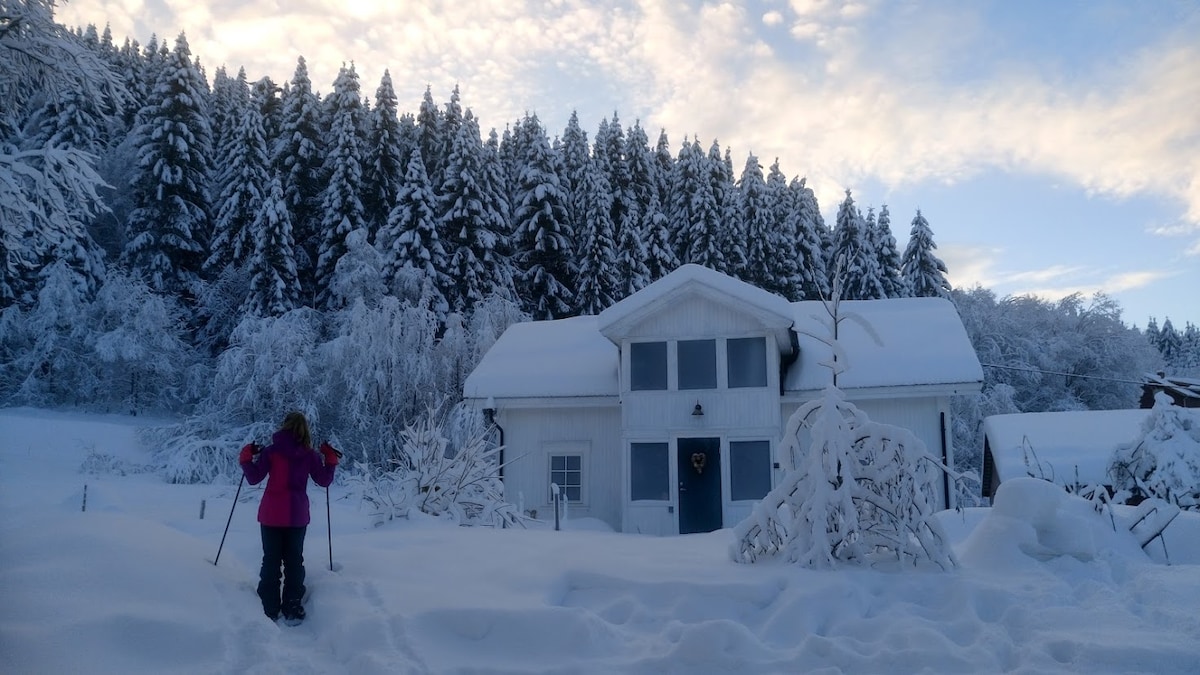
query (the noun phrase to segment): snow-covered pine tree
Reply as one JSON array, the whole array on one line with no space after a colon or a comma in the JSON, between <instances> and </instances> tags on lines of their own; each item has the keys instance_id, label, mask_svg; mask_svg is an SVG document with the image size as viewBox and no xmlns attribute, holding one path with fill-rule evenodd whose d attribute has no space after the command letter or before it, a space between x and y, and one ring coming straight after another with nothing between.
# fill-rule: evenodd
<instances>
[{"instance_id":1,"label":"snow-covered pine tree","mask_svg":"<svg viewBox=\"0 0 1200 675\"><path fill-rule=\"evenodd\" d=\"M715 228L719 249L723 255L723 267L715 269L736 277L741 278L747 266L745 246L747 241L741 216L741 208L738 204L740 195L735 186L733 165L730 151L727 147L723 157L718 143L715 139L709 151L709 162L714 200L717 205L717 223Z\"/></svg>"},{"instance_id":2,"label":"snow-covered pine tree","mask_svg":"<svg viewBox=\"0 0 1200 675\"><path fill-rule=\"evenodd\" d=\"M1167 394L1158 393L1150 414L1143 423L1138 437L1117 447L1109 463L1108 473L1113 489L1118 491L1116 500L1155 498L1161 499L1186 510L1200 510L1200 413L1174 405Z\"/></svg>"},{"instance_id":3,"label":"snow-covered pine tree","mask_svg":"<svg viewBox=\"0 0 1200 675\"><path fill-rule=\"evenodd\" d=\"M584 220L581 203L582 189L586 168L592 161L589 143L586 132L580 127L577 112L573 110L563 133L560 151L564 185L569 194L568 224L574 232L581 232Z\"/></svg>"},{"instance_id":4,"label":"snow-covered pine tree","mask_svg":"<svg viewBox=\"0 0 1200 675\"><path fill-rule=\"evenodd\" d=\"M449 145L446 141L442 111L437 107L433 100L430 86L427 85L415 119L418 136L417 143L432 184L437 186L442 183Z\"/></svg>"},{"instance_id":5,"label":"snow-covered pine tree","mask_svg":"<svg viewBox=\"0 0 1200 675\"><path fill-rule=\"evenodd\" d=\"M856 206L848 188L845 200L840 204L837 216L831 260L836 270L845 277L841 281L844 299L853 300L879 299L886 297L882 282L870 226Z\"/></svg>"},{"instance_id":6,"label":"snow-covered pine tree","mask_svg":"<svg viewBox=\"0 0 1200 675\"><path fill-rule=\"evenodd\" d=\"M585 218L582 230L576 233L576 257L578 263L575 305L575 313L597 315L613 303L616 286L616 280L613 274L616 260L610 202L612 197L605 175L596 164L590 164L584 176L583 191L581 204Z\"/></svg>"},{"instance_id":7,"label":"snow-covered pine tree","mask_svg":"<svg viewBox=\"0 0 1200 675\"><path fill-rule=\"evenodd\" d=\"M680 263L694 263L718 270L725 269L724 255L721 249L720 212L716 194L713 187L713 175L715 171L697 140L690 142L685 139L674 168L670 190L671 200L668 210L668 220L676 252Z\"/></svg>"},{"instance_id":8,"label":"snow-covered pine tree","mask_svg":"<svg viewBox=\"0 0 1200 675\"><path fill-rule=\"evenodd\" d=\"M397 110L397 101L389 71L385 70L375 94L375 103L369 114L364 170L363 202L367 224L373 235L384 225L395 205L400 184L404 179L406 168L405 162L408 154L403 147Z\"/></svg>"},{"instance_id":9,"label":"snow-covered pine tree","mask_svg":"<svg viewBox=\"0 0 1200 675\"><path fill-rule=\"evenodd\" d=\"M349 231L345 239L346 253L337 261L330 284L330 291L335 307L348 307L358 302L371 309L378 306L386 291L382 273L383 258L371 243L366 228Z\"/></svg>"},{"instance_id":10,"label":"snow-covered pine tree","mask_svg":"<svg viewBox=\"0 0 1200 675\"><path fill-rule=\"evenodd\" d=\"M752 152L747 159L737 186L738 194L737 204L740 210L739 218L744 238L741 267L737 272L740 278L773 293L780 293L785 291L774 272L775 261L782 257L791 257L790 253L778 248L780 242L776 233L773 206L769 200L769 193L758 158Z\"/></svg>"},{"instance_id":11,"label":"snow-covered pine tree","mask_svg":"<svg viewBox=\"0 0 1200 675\"><path fill-rule=\"evenodd\" d=\"M879 269L881 273L880 279L886 298L910 297L913 293L902 273L900 253L890 227L890 214L886 204L881 207L875 227L871 230Z\"/></svg>"},{"instance_id":12,"label":"snow-covered pine tree","mask_svg":"<svg viewBox=\"0 0 1200 675\"><path fill-rule=\"evenodd\" d=\"M466 311L493 291L512 296L512 279L508 274L507 261L502 260L497 249L507 228L506 211L507 204L487 174L483 148L475 119L468 111L455 137L455 142L447 162L444 181L439 192L439 232L450 261L448 269L452 286L443 291L452 311Z\"/></svg>"},{"instance_id":13,"label":"snow-covered pine tree","mask_svg":"<svg viewBox=\"0 0 1200 675\"><path fill-rule=\"evenodd\" d=\"M806 185L806 178L794 179L789 182L788 190L792 197L790 201L791 207L785 229L793 237L795 254L800 276L797 299L815 299L831 297L830 270L825 266L829 257L828 252L832 245L830 240L831 234L823 219L814 191Z\"/></svg>"},{"instance_id":14,"label":"snow-covered pine tree","mask_svg":"<svg viewBox=\"0 0 1200 675\"><path fill-rule=\"evenodd\" d=\"M282 101L280 97L280 87L269 77L263 77L250 84L250 102L259 110L263 121L264 136L272 145L280 135L282 126Z\"/></svg>"},{"instance_id":15,"label":"snow-covered pine tree","mask_svg":"<svg viewBox=\"0 0 1200 675\"><path fill-rule=\"evenodd\" d=\"M301 303L312 304L315 285L315 270L321 231L322 164L325 155L321 124L320 103L318 97L314 94L304 58L299 56L293 77L281 98L281 131L273 149L273 165L280 174L284 193L284 199L292 222L296 264L301 291Z\"/></svg>"},{"instance_id":16,"label":"snow-covered pine tree","mask_svg":"<svg viewBox=\"0 0 1200 675\"><path fill-rule=\"evenodd\" d=\"M212 277L228 266L243 267L256 249L255 234L252 228L268 195L270 176L270 162L262 115L250 100L242 72L238 79L246 95L234 98L230 111L232 123L226 143L220 154L222 161L217 171L214 234L204 268Z\"/></svg>"},{"instance_id":17,"label":"snow-covered pine tree","mask_svg":"<svg viewBox=\"0 0 1200 675\"><path fill-rule=\"evenodd\" d=\"M631 232L625 232L617 242L617 300L625 298L664 276L679 265L671 245L671 237L667 230L667 217L660 200L661 170L641 124L634 123L625 139L625 160L629 162L629 180L639 209L636 236Z\"/></svg>"},{"instance_id":18,"label":"snow-covered pine tree","mask_svg":"<svg viewBox=\"0 0 1200 675\"><path fill-rule=\"evenodd\" d=\"M628 174L630 199L636 210L637 218L629 220L629 226L618 230L616 244L616 259L614 300L620 300L648 285L652 279L649 265L649 245L653 244L656 236L665 238L660 243L666 247L665 219L659 204L656 174L657 168L648 145L648 139L639 122L635 122L626 136L624 155Z\"/></svg>"},{"instance_id":19,"label":"snow-covered pine tree","mask_svg":"<svg viewBox=\"0 0 1200 675\"><path fill-rule=\"evenodd\" d=\"M570 315L573 308L574 277L572 267L574 252L574 235L568 222L569 194L561 182L545 130L535 116L526 116L521 125L526 144L521 164L523 168L515 194L514 211L514 258L517 270L516 287L524 308L535 320L563 318Z\"/></svg>"},{"instance_id":20,"label":"snow-covered pine tree","mask_svg":"<svg viewBox=\"0 0 1200 675\"><path fill-rule=\"evenodd\" d=\"M346 239L351 232L365 227L364 208L360 198L363 185L362 167L363 153L361 133L362 104L357 73L352 64L341 68L334 84L334 91L326 102L330 120L329 147L323 167L326 184L321 194L320 241L315 271L316 300L318 308L337 308L336 299L331 291L334 269L347 250Z\"/></svg>"},{"instance_id":21,"label":"snow-covered pine tree","mask_svg":"<svg viewBox=\"0 0 1200 675\"><path fill-rule=\"evenodd\" d=\"M383 279L393 295L405 299L411 304L433 311L440 319L450 310L443 291L452 285L448 270L449 260L440 237L437 214L437 199L425 170L420 147L413 149L409 158L406 173L398 191L396 202L383 228L376 235L376 245L383 258Z\"/></svg>"},{"instance_id":22,"label":"snow-covered pine tree","mask_svg":"<svg viewBox=\"0 0 1200 675\"><path fill-rule=\"evenodd\" d=\"M254 238L254 250L248 264L250 279L250 293L246 301L245 312L253 316L275 317L285 314L298 306L300 291L295 259L295 248L289 211L286 206L282 185L278 173L273 173L269 183L266 198L257 211L256 217L250 228Z\"/></svg>"},{"instance_id":23,"label":"snow-covered pine tree","mask_svg":"<svg viewBox=\"0 0 1200 675\"><path fill-rule=\"evenodd\" d=\"M211 164L212 140L207 112L208 86L192 59L186 36L181 32L165 61L153 91L139 115L142 121L137 133L139 172L132 185L135 207L127 222L128 237L123 257L130 268L146 278L153 290L184 295L197 279L211 227L211 204L207 184Z\"/></svg>"},{"instance_id":24,"label":"snow-covered pine tree","mask_svg":"<svg viewBox=\"0 0 1200 675\"><path fill-rule=\"evenodd\" d=\"M901 271L915 297L950 297L951 286L946 277L947 271L946 265L934 252L937 247L933 239L933 234L926 219L918 208L911 225L910 237L902 259Z\"/></svg>"}]
</instances>

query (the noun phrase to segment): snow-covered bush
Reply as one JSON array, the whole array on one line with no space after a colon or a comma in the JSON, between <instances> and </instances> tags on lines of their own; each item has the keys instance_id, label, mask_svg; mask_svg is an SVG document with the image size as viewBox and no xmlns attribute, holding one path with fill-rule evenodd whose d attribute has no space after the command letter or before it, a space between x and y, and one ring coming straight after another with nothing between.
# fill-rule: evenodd
<instances>
[{"instance_id":1,"label":"snow-covered bush","mask_svg":"<svg viewBox=\"0 0 1200 675\"><path fill-rule=\"evenodd\" d=\"M734 528L735 543L731 551L734 561L746 563L777 557L812 568L829 568L841 563L867 564L887 558L916 563L926 561L948 568L955 565L953 554L937 519L938 501L937 482L948 469L927 453L924 444L909 429L873 422L835 387L827 387L822 397L799 408L789 420L780 453L792 460L787 476L757 504L751 516Z\"/></svg>"},{"instance_id":2,"label":"snow-covered bush","mask_svg":"<svg viewBox=\"0 0 1200 675\"><path fill-rule=\"evenodd\" d=\"M1196 412L1173 405L1169 396L1160 392L1156 397L1154 407L1143 424L1140 436L1131 442L1117 447L1110 462L1108 472L1117 501L1139 500L1155 497L1187 510L1200 510L1200 416Z\"/></svg>"},{"instance_id":3,"label":"snow-covered bush","mask_svg":"<svg viewBox=\"0 0 1200 675\"><path fill-rule=\"evenodd\" d=\"M516 507L504 500L503 485L499 477L499 456L501 448L491 444L489 430L479 421L475 422L473 431L455 448L448 437L446 417L431 410L401 431L397 454L382 467L356 462L353 470L346 479L354 495L370 508L379 522L397 517L406 517L413 511L467 525L504 526L518 524L521 518Z\"/></svg>"}]
</instances>

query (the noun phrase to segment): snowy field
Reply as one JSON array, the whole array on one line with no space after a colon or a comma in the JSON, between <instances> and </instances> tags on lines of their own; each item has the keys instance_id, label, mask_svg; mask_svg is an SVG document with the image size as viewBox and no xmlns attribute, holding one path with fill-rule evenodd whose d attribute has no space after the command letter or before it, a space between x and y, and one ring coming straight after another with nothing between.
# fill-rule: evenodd
<instances>
[{"instance_id":1,"label":"snowy field","mask_svg":"<svg viewBox=\"0 0 1200 675\"><path fill-rule=\"evenodd\" d=\"M567 531L468 529L425 520L391 522L376 528L336 485L331 489L334 569L330 572L324 489L310 487L314 518L307 537L306 558L312 592L307 623L290 628L265 619L253 590L261 552L255 515L259 489L244 488L217 567L213 563L237 485L176 486L136 469L149 458L134 432L146 419L0 409L0 670L7 675L74 673L1152 673L1200 673L1200 517L1183 514L1166 532L1167 566L1161 545L1144 554L1126 531L1050 486L1028 479L1007 484L995 508L944 514L962 566L950 573L874 570L819 572L778 564L747 566L729 562L730 531L670 538L621 535L574 522Z\"/></svg>"}]
</instances>

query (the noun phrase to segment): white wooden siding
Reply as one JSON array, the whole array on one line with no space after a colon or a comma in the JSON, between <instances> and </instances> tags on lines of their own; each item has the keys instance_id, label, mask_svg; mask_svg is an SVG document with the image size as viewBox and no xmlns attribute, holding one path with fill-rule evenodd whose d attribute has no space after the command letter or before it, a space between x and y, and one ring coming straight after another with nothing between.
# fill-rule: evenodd
<instances>
[{"instance_id":1,"label":"white wooden siding","mask_svg":"<svg viewBox=\"0 0 1200 675\"><path fill-rule=\"evenodd\" d=\"M525 510L537 510L539 519L553 519L553 506L550 500L549 471L549 456L567 449L584 448L582 465L583 503L569 505L570 518L594 517L619 530L621 523L620 506L621 502L622 468L620 413L616 407L604 408L499 409L496 420L504 429L506 446L504 475L505 495L509 502L522 505Z\"/></svg>"},{"instance_id":2,"label":"white wooden siding","mask_svg":"<svg viewBox=\"0 0 1200 675\"><path fill-rule=\"evenodd\" d=\"M720 304L703 297L689 296L663 310L652 315L631 328L625 337L629 339L691 339L715 337L741 337L766 334L766 328L757 317L728 305ZM773 338L768 344L774 344Z\"/></svg>"},{"instance_id":3,"label":"white wooden siding","mask_svg":"<svg viewBox=\"0 0 1200 675\"><path fill-rule=\"evenodd\" d=\"M924 443L929 454L940 460L942 456L942 431L941 427L942 413L945 413L946 424L949 424L949 401L943 397L925 397L902 399L883 399L853 400L852 392L846 392L847 399L866 414L872 421L899 426L910 430ZM781 433L792 413L800 406L784 403L781 407L782 418ZM947 427L945 436L946 450L949 466L953 467L954 457L950 429ZM790 458L778 458L782 467L776 474L776 482L790 466ZM950 507L954 507L956 503L954 491L950 492ZM943 483L939 482L939 491L944 489Z\"/></svg>"}]
</instances>

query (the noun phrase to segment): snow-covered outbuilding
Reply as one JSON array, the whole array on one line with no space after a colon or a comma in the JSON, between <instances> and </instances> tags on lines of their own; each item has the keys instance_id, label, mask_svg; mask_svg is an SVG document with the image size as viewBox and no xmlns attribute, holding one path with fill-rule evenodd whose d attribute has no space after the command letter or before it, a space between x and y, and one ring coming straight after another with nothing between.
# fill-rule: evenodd
<instances>
[{"instance_id":1,"label":"snow-covered outbuilding","mask_svg":"<svg viewBox=\"0 0 1200 675\"><path fill-rule=\"evenodd\" d=\"M792 302L757 287L697 265L685 265L597 315L515 324L498 339L464 383L464 397L497 423L505 449L504 481L508 500L545 515L552 508L551 483L566 493L572 518L595 517L622 531L662 535L710 531L740 522L783 475L788 460L775 455L790 414L834 382L831 369L822 364L835 358L827 340L833 326L824 302ZM953 304L940 297L841 302L837 339L839 361L847 367L835 384L874 420L911 429L933 454L951 465L950 397L979 392L983 371ZM953 497L943 484L943 503L952 505Z\"/></svg>"},{"instance_id":2,"label":"snow-covered outbuilding","mask_svg":"<svg viewBox=\"0 0 1200 675\"><path fill-rule=\"evenodd\" d=\"M1002 482L1018 477L1030 476L1045 479L1063 486L1097 486L1110 484L1106 471L1117 447L1132 442L1139 436L1142 425L1152 412L1147 409L1019 413L988 416L984 421L984 447L982 489L984 497L993 498Z\"/></svg>"}]
</instances>

